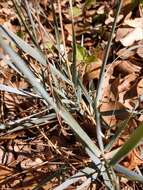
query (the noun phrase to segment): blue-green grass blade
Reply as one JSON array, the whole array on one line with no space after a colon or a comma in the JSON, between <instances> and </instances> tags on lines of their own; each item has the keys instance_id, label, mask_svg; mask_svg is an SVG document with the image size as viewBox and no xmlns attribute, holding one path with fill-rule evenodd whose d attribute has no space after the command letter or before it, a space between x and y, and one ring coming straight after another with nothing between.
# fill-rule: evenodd
<instances>
[{"instance_id":1,"label":"blue-green grass blade","mask_svg":"<svg viewBox=\"0 0 143 190\"><path fill-rule=\"evenodd\" d=\"M87 167L85 168L77 173L77 174L74 175L69 178L64 182L53 190L59 190L68 188L71 184L76 183L78 181L83 179L83 177L87 177L87 178L91 176L93 174L95 174L95 170L89 167Z\"/></svg>"},{"instance_id":2,"label":"blue-green grass blade","mask_svg":"<svg viewBox=\"0 0 143 190\"><path fill-rule=\"evenodd\" d=\"M134 171L130 171L130 170L118 164L117 163L114 167L115 171L119 172L120 174L131 180L141 182L139 183L143 183L143 176L138 174Z\"/></svg>"},{"instance_id":3,"label":"blue-green grass blade","mask_svg":"<svg viewBox=\"0 0 143 190\"><path fill-rule=\"evenodd\" d=\"M114 156L110 161L110 165L113 166L114 166L119 162L132 150L136 147L143 137L143 124L142 122L139 126L133 133L130 137L121 148Z\"/></svg>"}]
</instances>

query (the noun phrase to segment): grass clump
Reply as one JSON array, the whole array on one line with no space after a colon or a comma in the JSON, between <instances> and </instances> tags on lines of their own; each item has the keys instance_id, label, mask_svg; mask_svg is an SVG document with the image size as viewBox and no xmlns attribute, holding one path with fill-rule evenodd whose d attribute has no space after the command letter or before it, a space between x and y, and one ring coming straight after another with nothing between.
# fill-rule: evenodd
<instances>
[{"instance_id":1,"label":"grass clump","mask_svg":"<svg viewBox=\"0 0 143 190\"><path fill-rule=\"evenodd\" d=\"M12 93L17 100L17 107L13 118L5 116L0 127L3 138L11 134L16 134L20 131L20 140L16 137L12 140L15 148L19 142L29 147L26 153L30 152L32 158L25 157L21 160L15 151L18 164L11 165L10 170L11 177L4 177L0 182L1 187L7 187L6 183L13 188L28 186L33 189L38 189L42 188L59 190L68 188L81 189L85 188L96 189L102 188L113 189L119 189L122 185L122 176L143 183L143 177L121 165L121 160L138 145L142 138L142 124L138 127L125 144L121 148L114 146L124 132L126 126L134 114L122 109L107 110L108 113L104 113L100 110L104 91L107 69L107 62L109 58L113 36L115 32L118 17L121 9L122 1L117 5L117 7L109 38L100 68L100 72L97 85L94 80L86 82L86 86L83 82L82 74L84 75L85 68L92 59L98 61L95 56L90 55L89 45L84 47L84 36L80 30L82 38L79 41L79 37L76 33L76 23L82 13L80 5L71 1L66 2L67 10L60 1L54 4L48 2L47 10L48 16L44 10L44 4L37 2L33 4L25 0L22 5L19 1L12 0L13 4L17 12L20 26L23 31L25 40L21 38L4 26L0 25L0 45L4 52L2 53L9 70L18 78L17 83L20 81L20 88L8 87L8 85L0 86L5 93ZM103 118L107 116L119 115L123 111L130 116L123 122L119 122L111 128ZM64 16L71 26L64 25ZM10 183L14 181L17 176L19 181L15 184ZM26 164L31 161L31 165L28 168ZM89 1L85 3L90 5L92 10L92 5ZM83 16L86 11L86 6L83 9ZM115 133L118 126L122 128ZM67 26L69 30L64 31ZM26 86L25 90L22 86ZM28 105L26 109L26 101ZM115 134L116 138L112 138ZM22 178L25 181L21 182ZM65 35L66 31L68 36Z\"/></svg>"}]
</instances>

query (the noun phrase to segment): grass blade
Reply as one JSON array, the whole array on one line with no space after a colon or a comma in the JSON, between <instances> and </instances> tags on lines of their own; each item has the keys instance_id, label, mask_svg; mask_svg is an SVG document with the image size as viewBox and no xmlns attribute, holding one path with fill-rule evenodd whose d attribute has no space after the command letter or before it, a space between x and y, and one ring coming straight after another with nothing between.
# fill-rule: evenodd
<instances>
[{"instance_id":1,"label":"grass blade","mask_svg":"<svg viewBox=\"0 0 143 190\"><path fill-rule=\"evenodd\" d=\"M111 160L110 163L111 166L114 166L126 156L131 150L135 148L143 137L143 123L141 123L138 128L137 128L126 142L121 148L114 156Z\"/></svg>"},{"instance_id":2,"label":"grass blade","mask_svg":"<svg viewBox=\"0 0 143 190\"><path fill-rule=\"evenodd\" d=\"M99 78L99 80L97 88L96 99L94 104L95 110L96 119L97 125L96 129L97 133L97 138L99 146L103 153L104 151L104 146L102 138L103 134L102 136L102 129L101 131L102 125L101 127L100 113L98 109L98 108L100 104L100 102L102 98L103 89L105 77L105 69L109 55L109 53L111 46L112 38L115 31L115 29L117 21L118 15L119 15L122 4L122 0L119 3L116 13L112 28L112 29L108 42L105 52L105 53L102 66L101 67Z\"/></svg>"},{"instance_id":3,"label":"grass blade","mask_svg":"<svg viewBox=\"0 0 143 190\"><path fill-rule=\"evenodd\" d=\"M113 168L118 172L121 173L121 174L130 179L136 181L143 183L143 176L136 173L136 172L128 170L128 169L118 164Z\"/></svg>"},{"instance_id":4,"label":"grass blade","mask_svg":"<svg viewBox=\"0 0 143 190\"><path fill-rule=\"evenodd\" d=\"M106 167L104 163L100 164L100 163L91 151L87 148L86 147L86 151L95 165L95 166L98 171L98 175L102 175L104 182L106 186L107 187L112 190L116 189L114 187L114 185L113 180L110 175L112 174L109 174L110 170L109 166L107 170Z\"/></svg>"},{"instance_id":5,"label":"grass blade","mask_svg":"<svg viewBox=\"0 0 143 190\"><path fill-rule=\"evenodd\" d=\"M72 79L75 86L76 88L77 86L77 82L78 82L77 80L78 76L76 62L77 53L76 46L76 38L74 28L74 22L73 11L72 4L72 0L69 0L71 13L72 27L72 44L73 42L72 47L72 62L71 69Z\"/></svg>"},{"instance_id":6,"label":"grass blade","mask_svg":"<svg viewBox=\"0 0 143 190\"><path fill-rule=\"evenodd\" d=\"M32 96L37 98L40 96L31 93L27 91L23 90L20 90L16 88L7 86L7 85L0 84L0 91L5 91L10 93L14 93L18 95L27 96Z\"/></svg>"},{"instance_id":7,"label":"grass blade","mask_svg":"<svg viewBox=\"0 0 143 190\"><path fill-rule=\"evenodd\" d=\"M65 189L72 184L82 179L84 178L82 177L87 177L87 178L91 176L91 175L95 173L95 170L89 167L87 167L85 168L76 174L67 179L66 181L54 189L55 190L60 190Z\"/></svg>"}]
</instances>

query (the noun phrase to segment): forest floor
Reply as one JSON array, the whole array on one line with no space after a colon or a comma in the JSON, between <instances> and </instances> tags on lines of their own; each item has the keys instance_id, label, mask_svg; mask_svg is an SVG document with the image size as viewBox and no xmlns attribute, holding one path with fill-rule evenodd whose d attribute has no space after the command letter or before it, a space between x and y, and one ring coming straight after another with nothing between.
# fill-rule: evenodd
<instances>
[{"instance_id":1,"label":"forest floor","mask_svg":"<svg viewBox=\"0 0 143 190\"><path fill-rule=\"evenodd\" d=\"M31 89L31 85L23 78L21 74L17 73L7 64L9 59L0 47L0 189L21 189L25 190L36 189L43 189L48 190L53 189L70 176L74 175L78 171L88 165L91 161L88 155L86 154L82 145L76 138L65 122L54 112L52 107L47 108L39 97L30 96L26 96L17 91L18 89L33 93ZM114 1L89 1L75 0L73 4L73 15L71 14L69 1L65 0L51 2L47 0L36 1L31 0L27 1L21 1L20 8L22 17L29 28L34 31L31 21L28 16L26 9L30 6L32 17L36 24L34 36L37 42L45 53L50 63L55 64L57 68L61 67L60 61L67 58L69 65L64 67L70 67L72 60L72 45L73 41L71 16L74 20L74 28L76 39L76 58L77 70L85 88L95 97L101 65L102 65L106 47L110 36L115 14L116 5ZM122 123L126 121L126 128L117 140L111 147L112 150L116 149L125 143L131 134L143 121L142 108L143 110L143 40L143 6L142 1L137 1L133 2L124 0L121 10L119 14L106 67L106 74L104 84L104 91L100 108L100 112L108 112L113 111L111 115L103 115L102 118L107 127L103 131L105 136L104 141L105 146L109 143L109 138L120 128ZM10 1L0 0L0 25L6 27L25 41L32 45L31 39L27 33L13 3L14 1ZM65 89L67 98L67 104L73 116L86 132L95 144L97 144L95 125L89 115L87 106L83 103L79 109L73 104L75 97L72 89L61 82L61 88ZM143 165L142 144L135 149L122 160L121 164L130 170L138 170L143 173L142 163ZM39 78L45 76L44 83L50 85L50 77L31 57L14 47L36 74ZM139 189L143 189L142 185L131 181L122 177L120 186L123 190L128 189L132 190ZM101 178L94 182L86 189L105 189ZM77 182L66 189L75 189L81 182ZM114 114L116 110L120 110L120 114ZM53 14L52 4L56 13ZM60 53L56 50L59 45ZM52 90L48 91L52 96ZM55 26L57 21L57 31ZM56 35L56 31L60 32ZM54 21L54 14L56 17ZM59 41L59 44L55 45Z\"/></svg>"}]
</instances>

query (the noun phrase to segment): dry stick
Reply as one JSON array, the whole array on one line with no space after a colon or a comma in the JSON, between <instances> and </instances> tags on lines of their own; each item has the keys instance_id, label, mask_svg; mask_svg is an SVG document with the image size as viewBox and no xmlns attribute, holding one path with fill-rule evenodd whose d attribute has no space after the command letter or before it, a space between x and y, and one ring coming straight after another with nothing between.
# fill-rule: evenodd
<instances>
[{"instance_id":1,"label":"dry stick","mask_svg":"<svg viewBox=\"0 0 143 190\"><path fill-rule=\"evenodd\" d=\"M39 126L36 126L36 127L44 138L46 139L49 145L49 147L52 147L59 155L63 155L62 154L56 145L57 144L53 144L52 142L46 135L42 130L40 130Z\"/></svg>"},{"instance_id":2,"label":"dry stick","mask_svg":"<svg viewBox=\"0 0 143 190\"><path fill-rule=\"evenodd\" d=\"M113 24L112 29L108 42L108 44L107 44L105 52L102 66L100 72L99 80L97 88L96 98L94 107L95 111L96 119L97 127L96 125L97 138L99 146L102 152L104 152L104 147L102 137L101 122L100 117L100 113L98 109L102 98L103 88L105 76L105 69L109 55L109 53L111 46L112 38L115 31L115 29L117 21L118 15L119 15L122 4L122 0L119 3L115 17Z\"/></svg>"}]
</instances>

